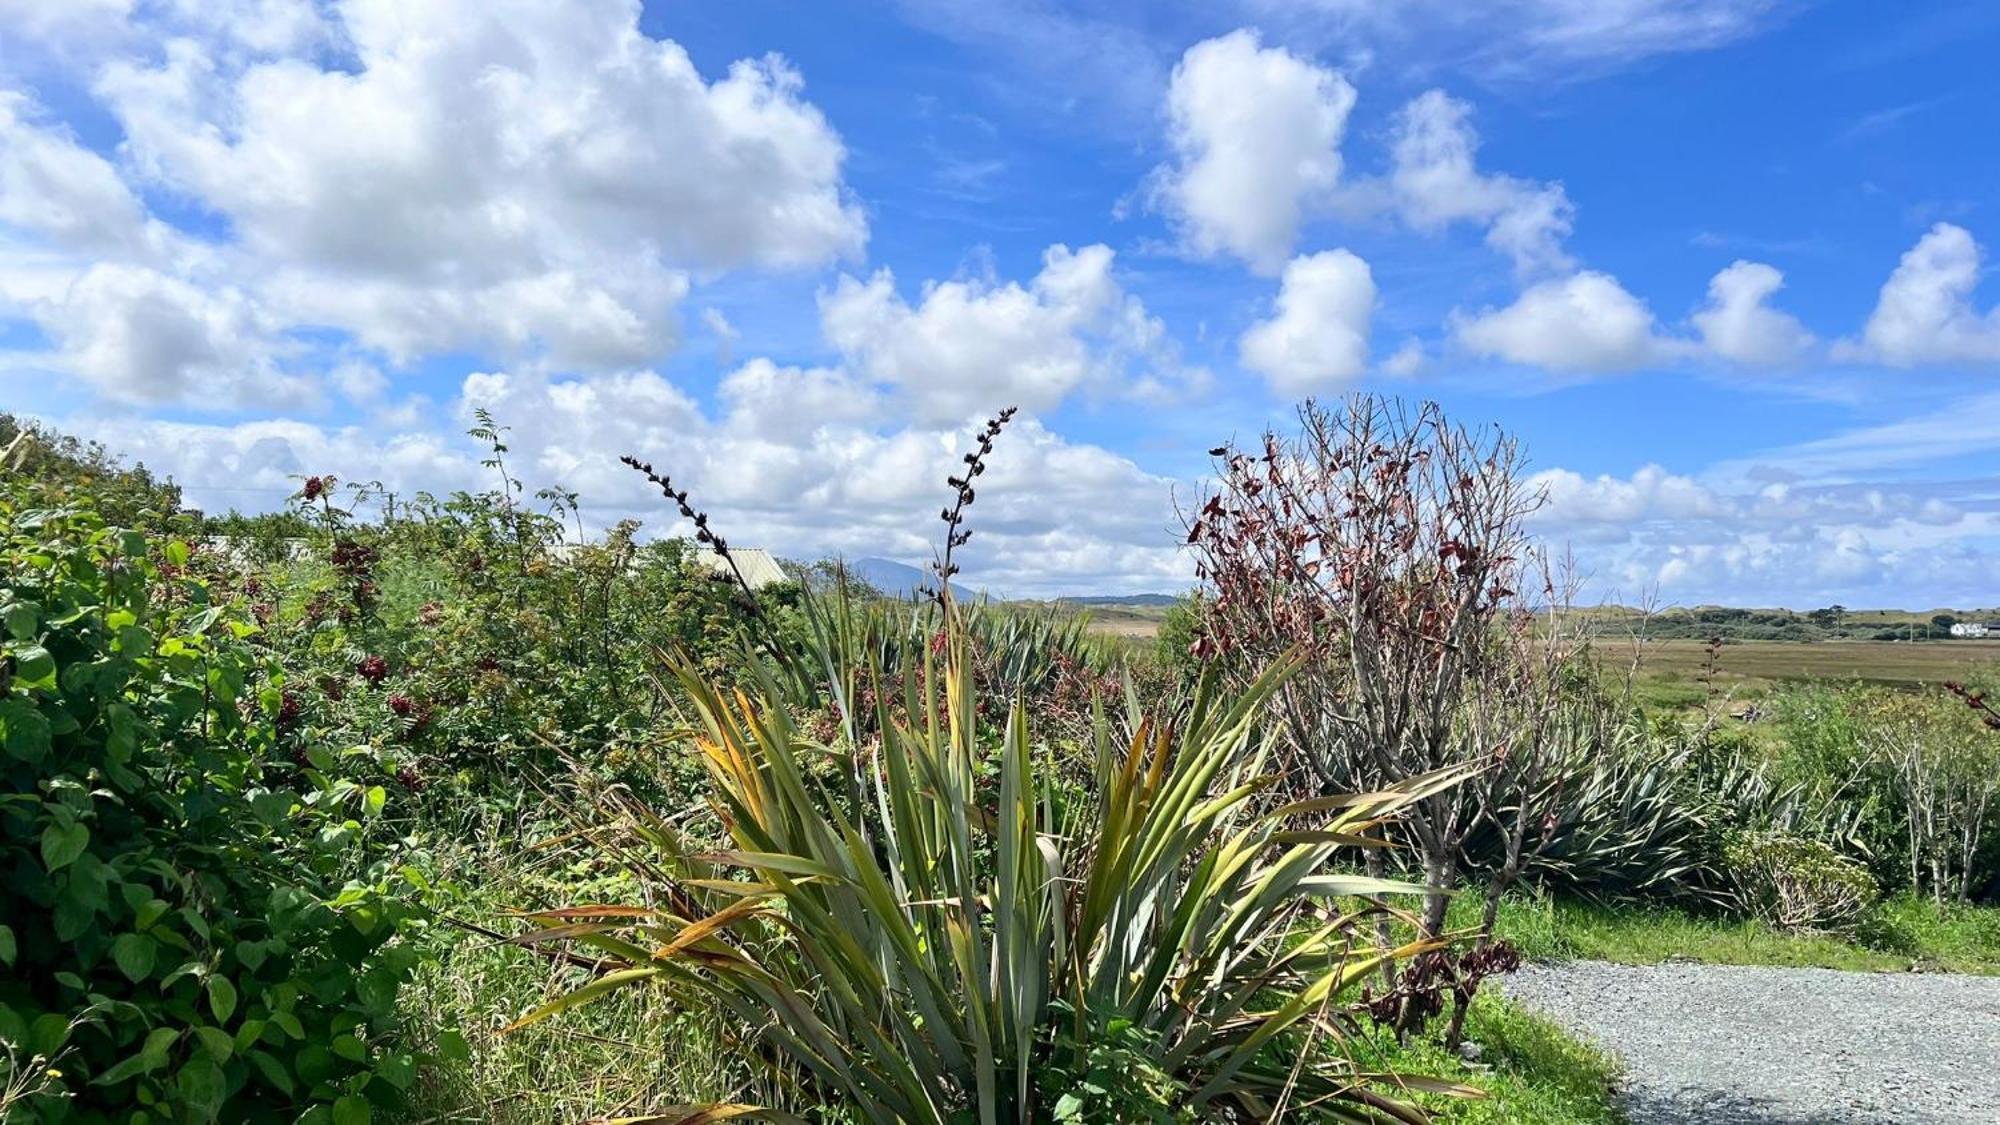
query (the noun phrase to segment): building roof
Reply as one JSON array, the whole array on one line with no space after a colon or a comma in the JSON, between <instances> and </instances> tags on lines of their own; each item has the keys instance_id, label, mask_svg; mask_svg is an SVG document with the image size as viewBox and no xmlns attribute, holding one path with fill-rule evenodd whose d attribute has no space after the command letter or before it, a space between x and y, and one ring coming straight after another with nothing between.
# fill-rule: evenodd
<instances>
[{"instance_id":1,"label":"building roof","mask_svg":"<svg viewBox=\"0 0 2000 1125\"><path fill-rule=\"evenodd\" d=\"M731 547L729 553L751 590L760 590L772 584L790 581L789 577L768 550L760 548ZM729 562L707 546L693 545L689 557L696 563L720 575L731 575Z\"/></svg>"}]
</instances>

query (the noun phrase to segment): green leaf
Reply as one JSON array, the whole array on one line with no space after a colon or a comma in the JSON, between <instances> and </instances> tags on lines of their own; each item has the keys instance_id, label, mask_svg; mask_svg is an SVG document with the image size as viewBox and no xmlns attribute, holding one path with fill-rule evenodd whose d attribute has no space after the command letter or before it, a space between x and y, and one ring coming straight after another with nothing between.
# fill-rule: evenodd
<instances>
[{"instance_id":1,"label":"green leaf","mask_svg":"<svg viewBox=\"0 0 2000 1125\"><path fill-rule=\"evenodd\" d=\"M0 924L0 961L11 967L15 964L18 953L16 937L10 926Z\"/></svg>"},{"instance_id":2,"label":"green leaf","mask_svg":"<svg viewBox=\"0 0 2000 1125\"><path fill-rule=\"evenodd\" d=\"M367 815L372 816L380 815L386 804L386 791L384 787L375 786L368 789L364 798L364 809Z\"/></svg>"},{"instance_id":3,"label":"green leaf","mask_svg":"<svg viewBox=\"0 0 2000 1125\"><path fill-rule=\"evenodd\" d=\"M197 1056L187 1061L176 1074L176 1088L194 1120L213 1120L226 1094L223 1072L215 1061L206 1057Z\"/></svg>"},{"instance_id":4,"label":"green leaf","mask_svg":"<svg viewBox=\"0 0 2000 1125\"><path fill-rule=\"evenodd\" d=\"M356 994L369 1009L385 1014L393 1007L399 983L396 973L379 966L361 977L356 984Z\"/></svg>"},{"instance_id":5,"label":"green leaf","mask_svg":"<svg viewBox=\"0 0 2000 1125\"><path fill-rule=\"evenodd\" d=\"M264 963L267 953L264 943L245 940L237 943L235 953L239 962L253 973Z\"/></svg>"},{"instance_id":6,"label":"green leaf","mask_svg":"<svg viewBox=\"0 0 2000 1125\"><path fill-rule=\"evenodd\" d=\"M367 1057L366 1047L353 1035L341 1035L332 1040L330 1047L335 1055L353 1062L364 1062Z\"/></svg>"},{"instance_id":7,"label":"green leaf","mask_svg":"<svg viewBox=\"0 0 2000 1125\"><path fill-rule=\"evenodd\" d=\"M294 1070L301 1079L310 1083L316 1083L330 1077L334 1071L333 1059L326 1048L316 1045L306 1045L299 1049L294 1058Z\"/></svg>"},{"instance_id":8,"label":"green leaf","mask_svg":"<svg viewBox=\"0 0 2000 1125\"><path fill-rule=\"evenodd\" d=\"M40 645L27 645L15 648L12 654L16 662L16 679L22 686L50 690L55 689L57 665L52 655Z\"/></svg>"},{"instance_id":9,"label":"green leaf","mask_svg":"<svg viewBox=\"0 0 2000 1125\"><path fill-rule=\"evenodd\" d=\"M378 907L365 903L353 907L346 912L345 916L354 929L363 936L371 935L381 922L381 913Z\"/></svg>"},{"instance_id":10,"label":"green leaf","mask_svg":"<svg viewBox=\"0 0 2000 1125\"><path fill-rule=\"evenodd\" d=\"M60 1013L45 1013L34 1020L28 1031L28 1045L32 1053L48 1058L53 1058L66 1040L70 1030L69 1019Z\"/></svg>"},{"instance_id":11,"label":"green leaf","mask_svg":"<svg viewBox=\"0 0 2000 1125\"><path fill-rule=\"evenodd\" d=\"M276 1087L289 1097L295 1091L295 1084L291 1075L277 1059L266 1052L259 1050L249 1052L249 1058L269 1084Z\"/></svg>"},{"instance_id":12,"label":"green leaf","mask_svg":"<svg viewBox=\"0 0 2000 1125\"><path fill-rule=\"evenodd\" d=\"M252 795L250 801L253 814L263 823L274 828L283 824L290 816L297 799L290 791L266 791Z\"/></svg>"},{"instance_id":13,"label":"green leaf","mask_svg":"<svg viewBox=\"0 0 2000 1125\"><path fill-rule=\"evenodd\" d=\"M405 1052L398 1052L384 1056L373 1068L375 1075L399 1090L408 1090L416 1079L416 1061L414 1056Z\"/></svg>"},{"instance_id":14,"label":"green leaf","mask_svg":"<svg viewBox=\"0 0 2000 1125\"><path fill-rule=\"evenodd\" d=\"M81 823L72 821L68 824L52 823L44 830L41 839L41 852L45 869L52 873L73 862L83 853L89 843L90 835L88 827Z\"/></svg>"},{"instance_id":15,"label":"green leaf","mask_svg":"<svg viewBox=\"0 0 2000 1125\"><path fill-rule=\"evenodd\" d=\"M40 762L52 747L52 730L48 720L31 700L16 698L0 702L0 737L4 737L4 747L7 753L18 760L32 764Z\"/></svg>"},{"instance_id":16,"label":"green leaf","mask_svg":"<svg viewBox=\"0 0 2000 1125\"><path fill-rule=\"evenodd\" d=\"M293 1013L280 1011L272 1014L270 1022L274 1023L290 1037L295 1040L303 1039L305 1035L305 1030L300 1020Z\"/></svg>"},{"instance_id":17,"label":"green leaf","mask_svg":"<svg viewBox=\"0 0 2000 1125\"><path fill-rule=\"evenodd\" d=\"M157 957L157 942L144 934L128 933L119 936L112 944L112 956L120 971L134 982L143 981L152 971Z\"/></svg>"},{"instance_id":18,"label":"green leaf","mask_svg":"<svg viewBox=\"0 0 2000 1125\"><path fill-rule=\"evenodd\" d=\"M207 982L207 995L210 1008L218 1024L226 1024L237 1007L238 996L235 986L225 977L218 974L210 977Z\"/></svg>"},{"instance_id":19,"label":"green leaf","mask_svg":"<svg viewBox=\"0 0 2000 1125\"><path fill-rule=\"evenodd\" d=\"M437 1041L439 1054L442 1058L452 1061L462 1061L470 1058L471 1052L469 1044L462 1033L456 1028L446 1028L439 1032Z\"/></svg>"},{"instance_id":20,"label":"green leaf","mask_svg":"<svg viewBox=\"0 0 2000 1125\"><path fill-rule=\"evenodd\" d=\"M143 931L166 914L171 905L160 899L152 898L135 907L135 925Z\"/></svg>"},{"instance_id":21,"label":"green leaf","mask_svg":"<svg viewBox=\"0 0 2000 1125\"><path fill-rule=\"evenodd\" d=\"M168 1051L180 1035L179 1029L163 1026L150 1032L140 1050L131 1056L100 1074L93 1080L92 1085L112 1085L141 1073L149 1073L166 1064Z\"/></svg>"},{"instance_id":22,"label":"green leaf","mask_svg":"<svg viewBox=\"0 0 2000 1125\"><path fill-rule=\"evenodd\" d=\"M216 1063L226 1063L234 1052L235 1046L233 1037L227 1032L217 1027L202 1026L193 1029L202 1046Z\"/></svg>"},{"instance_id":23,"label":"green leaf","mask_svg":"<svg viewBox=\"0 0 2000 1125\"><path fill-rule=\"evenodd\" d=\"M190 553L188 544L178 539L167 543L163 549L163 553L166 560L171 566L180 567L185 566L188 562Z\"/></svg>"},{"instance_id":24,"label":"green leaf","mask_svg":"<svg viewBox=\"0 0 2000 1125\"><path fill-rule=\"evenodd\" d=\"M5 628L15 640L25 642L30 640L34 637L39 624L39 613L37 605L30 602L15 602L8 606L4 614Z\"/></svg>"},{"instance_id":25,"label":"green leaf","mask_svg":"<svg viewBox=\"0 0 2000 1125\"><path fill-rule=\"evenodd\" d=\"M333 1125L369 1125L371 1118L371 1111L368 1103L357 1095L348 1095L340 1098L333 1105Z\"/></svg>"}]
</instances>

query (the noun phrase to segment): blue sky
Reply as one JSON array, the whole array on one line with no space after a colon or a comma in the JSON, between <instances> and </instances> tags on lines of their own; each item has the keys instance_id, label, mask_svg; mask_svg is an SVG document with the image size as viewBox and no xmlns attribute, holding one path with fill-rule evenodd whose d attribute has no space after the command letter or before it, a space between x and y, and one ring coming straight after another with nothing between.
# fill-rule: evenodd
<instances>
[{"instance_id":1,"label":"blue sky","mask_svg":"<svg viewBox=\"0 0 2000 1125\"><path fill-rule=\"evenodd\" d=\"M1010 594L1178 589L1188 581L1173 508L1200 489L1208 446L1283 422L1297 398L1361 390L1438 399L1462 421L1500 424L1521 438L1550 497L1535 530L1579 554L1594 597L1690 604L1964 606L2000 603L2000 320L1985 248L2000 239L2000 153L1989 118L1999 90L2000 11L1990 5L1684 0L1510 0L1492 5L1264 0L1196 5L981 2L668 4L94 0L58 6L0 0L0 387L4 402L173 472L204 507L270 508L308 471L440 491L482 484L477 452L459 434L478 405L510 424L524 476L581 490L597 525L633 514L671 529L614 458L630 450L674 469L733 535L790 553L926 557L943 475L979 415L1012 401L1024 406L978 505L968 576Z\"/></svg>"}]
</instances>

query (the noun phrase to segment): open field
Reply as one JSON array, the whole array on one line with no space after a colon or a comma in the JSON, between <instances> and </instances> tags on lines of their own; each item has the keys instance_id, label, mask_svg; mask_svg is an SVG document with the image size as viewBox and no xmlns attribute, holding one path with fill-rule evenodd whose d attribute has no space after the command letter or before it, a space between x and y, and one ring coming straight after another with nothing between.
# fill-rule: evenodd
<instances>
[{"instance_id":1,"label":"open field","mask_svg":"<svg viewBox=\"0 0 2000 1125\"><path fill-rule=\"evenodd\" d=\"M1091 633L1128 640L1149 640L1156 636L1170 607L1145 605L1084 605L1064 600L1048 601L1023 600L1006 603L1010 606L1036 611L1049 611L1065 618L1087 613Z\"/></svg>"},{"instance_id":2,"label":"open field","mask_svg":"<svg viewBox=\"0 0 2000 1125\"><path fill-rule=\"evenodd\" d=\"M1968 640L1930 643L1859 641L1794 642L1750 641L1722 644L1716 655L1716 683L1719 688L1765 686L1774 682L1808 680L1857 680L1887 684L1941 683L2000 663L2000 640ZM1708 658L1708 645L1694 640L1647 641L1641 650L1641 677L1692 682L1702 675ZM1599 651L1608 664L1630 660L1630 645L1606 642Z\"/></svg>"},{"instance_id":3,"label":"open field","mask_svg":"<svg viewBox=\"0 0 2000 1125\"><path fill-rule=\"evenodd\" d=\"M1722 644L1717 656L1716 683L1719 690L1758 690L1780 682L1808 680L1852 680L1895 685L1934 684L2000 665L2000 639L1918 642L1859 640L1832 640L1812 642L1745 640ZM1707 659L1707 642L1689 638L1645 641L1640 651L1642 680L1692 684L1702 675ZM1091 632L1126 639L1150 639L1158 634L1165 607L1095 606L1089 609ZM1600 657L1614 668L1632 659L1631 644L1608 636L1599 642ZM1852 616L1875 624L1904 619L1916 620L1919 615L1887 611L1856 611Z\"/></svg>"},{"instance_id":4,"label":"open field","mask_svg":"<svg viewBox=\"0 0 2000 1125\"><path fill-rule=\"evenodd\" d=\"M1090 630L1094 633L1128 639L1150 639L1157 636L1166 611L1164 607L1091 607L1090 612Z\"/></svg>"}]
</instances>

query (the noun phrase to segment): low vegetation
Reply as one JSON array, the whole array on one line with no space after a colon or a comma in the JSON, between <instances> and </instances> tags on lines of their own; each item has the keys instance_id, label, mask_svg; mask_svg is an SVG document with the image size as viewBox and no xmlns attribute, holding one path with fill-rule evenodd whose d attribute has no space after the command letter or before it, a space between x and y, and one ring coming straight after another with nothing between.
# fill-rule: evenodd
<instances>
[{"instance_id":1,"label":"low vegetation","mask_svg":"<svg viewBox=\"0 0 2000 1125\"><path fill-rule=\"evenodd\" d=\"M1616 1063L1505 1000L1505 974L1522 959L1706 960L1896 971L2000 972L2000 738L1976 660L1931 683L1763 682L1751 716L1719 644L1684 678L1650 680L1519 528L1534 504L1505 435L1459 430L1432 409L1361 400L1303 414L1300 433L1221 451L1217 490L1189 514L1204 591L1177 606L1110 609L1158 622L1157 638L1105 638L1072 606L963 605L947 586L972 535L972 482L1004 448L1005 414L983 431L949 488L932 600L884 599L833 562L794 567L792 581L750 590L693 497L641 461L687 541L620 524L581 544L577 497L514 478L501 425L481 417L493 487L439 498L307 475L286 513L211 518L185 510L172 485L10 418L0 425L0 872L11 900L0 936L0 1121L1069 1121L1612 1122ZM1898 649L1973 654L1977 641Z\"/></svg>"}]
</instances>

